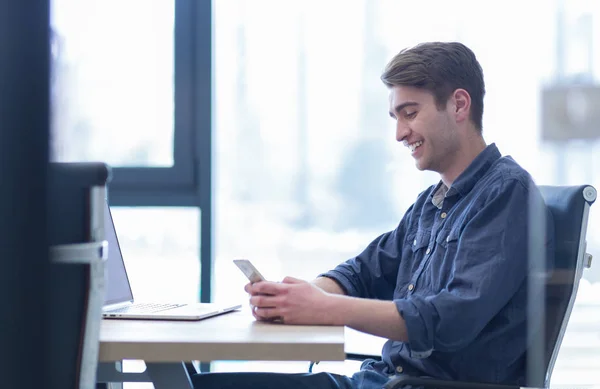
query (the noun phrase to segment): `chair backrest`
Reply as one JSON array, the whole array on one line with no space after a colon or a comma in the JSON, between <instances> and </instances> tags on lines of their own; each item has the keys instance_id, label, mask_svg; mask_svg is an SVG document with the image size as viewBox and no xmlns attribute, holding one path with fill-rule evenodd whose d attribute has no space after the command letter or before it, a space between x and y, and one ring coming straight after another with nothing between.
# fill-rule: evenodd
<instances>
[{"instance_id":1,"label":"chair backrest","mask_svg":"<svg viewBox=\"0 0 600 389\"><path fill-rule=\"evenodd\" d=\"M580 186L540 186L540 190L546 204L550 210L554 220L555 240L555 254L553 270L545 280L545 285L544 360L545 376L534 380L528 379L528 385L548 387L554 366L571 313L584 267L589 265L586 250L586 235L588 220L589 208L596 199L597 194L594 187L587 185Z\"/></svg>"},{"instance_id":2,"label":"chair backrest","mask_svg":"<svg viewBox=\"0 0 600 389\"><path fill-rule=\"evenodd\" d=\"M106 253L104 229L104 207L106 195L106 185L109 179L110 169L103 163L52 163L49 168L48 193L48 224L51 263L48 276L47 315L49 322L48 346L49 354L46 359L49 380L46 384L50 387L77 389L94 386L98 355L101 312L103 300L104 262Z\"/></svg>"}]
</instances>

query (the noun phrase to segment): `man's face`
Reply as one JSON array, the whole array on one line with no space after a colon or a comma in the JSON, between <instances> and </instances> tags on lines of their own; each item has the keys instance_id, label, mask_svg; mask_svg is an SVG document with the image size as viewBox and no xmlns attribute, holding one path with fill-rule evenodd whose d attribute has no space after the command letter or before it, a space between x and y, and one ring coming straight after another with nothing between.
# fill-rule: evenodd
<instances>
[{"instance_id":1,"label":"man's face","mask_svg":"<svg viewBox=\"0 0 600 389\"><path fill-rule=\"evenodd\" d=\"M449 102L444 109L438 110L434 97L430 92L418 88L403 86L393 86L390 91L390 115L396 122L396 138L398 142L402 142L409 149L418 169L435 171L441 174L448 169L455 159L460 149L460 143L456 124L450 113L452 106Z\"/></svg>"}]
</instances>

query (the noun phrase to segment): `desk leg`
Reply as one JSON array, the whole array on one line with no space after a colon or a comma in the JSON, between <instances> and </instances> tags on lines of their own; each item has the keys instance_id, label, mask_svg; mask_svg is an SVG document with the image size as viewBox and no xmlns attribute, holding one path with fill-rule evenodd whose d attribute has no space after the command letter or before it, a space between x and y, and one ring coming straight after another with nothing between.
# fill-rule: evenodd
<instances>
[{"instance_id":1,"label":"desk leg","mask_svg":"<svg viewBox=\"0 0 600 389\"><path fill-rule=\"evenodd\" d=\"M122 388L122 382L152 382L146 371L139 373L122 373L121 362L101 362L98 366L96 379L98 383L106 383L114 385L107 388L112 389Z\"/></svg>"},{"instance_id":2,"label":"desk leg","mask_svg":"<svg viewBox=\"0 0 600 389\"><path fill-rule=\"evenodd\" d=\"M192 389L193 387L190 377L186 368L184 362L174 363L154 363L146 362L146 371L156 389Z\"/></svg>"},{"instance_id":3,"label":"desk leg","mask_svg":"<svg viewBox=\"0 0 600 389\"><path fill-rule=\"evenodd\" d=\"M97 376L97 382L102 383L144 382L152 382L155 389L193 389L192 383L184 362L174 363L154 363L146 362L146 370L140 373L123 373L114 361L110 363L100 363L98 367Z\"/></svg>"}]
</instances>

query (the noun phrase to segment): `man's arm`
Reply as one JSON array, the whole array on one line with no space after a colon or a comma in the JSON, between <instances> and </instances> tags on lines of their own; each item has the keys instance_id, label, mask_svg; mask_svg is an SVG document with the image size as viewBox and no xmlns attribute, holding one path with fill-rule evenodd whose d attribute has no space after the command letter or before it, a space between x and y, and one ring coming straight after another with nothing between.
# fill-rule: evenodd
<instances>
[{"instance_id":1,"label":"man's arm","mask_svg":"<svg viewBox=\"0 0 600 389\"><path fill-rule=\"evenodd\" d=\"M359 255L339 265L334 269L318 277L310 283L287 277L280 283L264 282L246 285L245 289L251 296L250 303L254 317L258 320L271 320L279 318L290 324L329 324L347 325L360 330L369 332L372 324L357 319L350 303L346 301L333 312L328 309L315 309L308 304L304 304L309 311L301 312L297 318L290 310L293 305L289 301L304 302L308 301L302 293L292 293L292 297L288 295L289 284L300 283L304 284L305 292L318 291L316 304L323 308L322 297L326 295L336 297L348 296L391 300L394 288L400 260L406 220L411 213L413 206L411 206L396 229L378 237ZM383 313L384 317L376 320L382 325L372 328L374 335L402 332L402 328L396 329L387 319L400 317L398 313L388 309ZM365 318L371 318L369 309L361 302L360 308L365 310ZM324 304L329 307L336 304ZM346 324L347 319L352 324Z\"/></svg>"},{"instance_id":2,"label":"man's arm","mask_svg":"<svg viewBox=\"0 0 600 389\"><path fill-rule=\"evenodd\" d=\"M407 342L408 336L405 322L399 313L395 303L391 301L387 301L356 298L344 296L332 296L336 298L332 303L331 309L334 317L336 316L340 319L333 325L344 325L359 331L385 338L398 341Z\"/></svg>"},{"instance_id":3,"label":"man's arm","mask_svg":"<svg viewBox=\"0 0 600 389\"><path fill-rule=\"evenodd\" d=\"M406 332L406 327L404 321L398 312L396 305L390 301L383 301L348 297L343 289L336 280L326 277L319 277L311 282L311 283L329 294L335 295L330 303L326 305L331 307L329 311L333 318L337 318L331 325L345 325L357 330L390 339L404 341L408 339Z\"/></svg>"},{"instance_id":4,"label":"man's arm","mask_svg":"<svg viewBox=\"0 0 600 389\"><path fill-rule=\"evenodd\" d=\"M408 337L405 323L400 315L394 302L351 297L325 291L317 285L286 276L282 283L266 282L260 282L249 286L248 291L252 296L250 302L255 308L255 316L260 320L282 319L285 324L345 325L357 330L393 340L407 341ZM331 286L330 282L336 284L333 280L319 281Z\"/></svg>"},{"instance_id":5,"label":"man's arm","mask_svg":"<svg viewBox=\"0 0 600 389\"><path fill-rule=\"evenodd\" d=\"M328 277L318 277L310 283L318 287L324 291L328 293L342 295L346 295L345 291L342 288L339 283Z\"/></svg>"},{"instance_id":6,"label":"man's arm","mask_svg":"<svg viewBox=\"0 0 600 389\"><path fill-rule=\"evenodd\" d=\"M345 325L374 335L410 343L412 355L416 358L426 358L434 349L445 352L453 352L464 347L473 341L498 312L523 288L528 271L527 251L528 213L524 208L529 198L528 189L516 180L507 180L501 189L488 198L484 207L467 223L458 241L452 243L456 269L445 287L433 296L412 295L392 301L371 300L331 294L309 283L289 278L280 283L261 282L253 285L251 303L257 307L256 311L262 319L280 317L288 324ZM257 296L256 293L265 293L271 296Z\"/></svg>"},{"instance_id":7,"label":"man's arm","mask_svg":"<svg viewBox=\"0 0 600 389\"><path fill-rule=\"evenodd\" d=\"M391 300L393 296L403 249L406 230L413 213L414 204L408 208L398 226L393 230L379 236L375 239L359 254L318 277L312 283L320 287L327 292L355 297L385 300ZM426 196L432 187L418 196Z\"/></svg>"},{"instance_id":8,"label":"man's arm","mask_svg":"<svg viewBox=\"0 0 600 389\"><path fill-rule=\"evenodd\" d=\"M395 230L382 234L370 243L364 251L357 256L320 275L317 279L327 278L338 284L334 286L328 281L318 281L316 285L320 286L321 282L326 283L326 288L333 288L332 290L324 289L328 292L356 297L386 300L391 300L395 286L400 262L402 255L403 241L405 237L405 230L406 218L410 215L411 207Z\"/></svg>"}]
</instances>

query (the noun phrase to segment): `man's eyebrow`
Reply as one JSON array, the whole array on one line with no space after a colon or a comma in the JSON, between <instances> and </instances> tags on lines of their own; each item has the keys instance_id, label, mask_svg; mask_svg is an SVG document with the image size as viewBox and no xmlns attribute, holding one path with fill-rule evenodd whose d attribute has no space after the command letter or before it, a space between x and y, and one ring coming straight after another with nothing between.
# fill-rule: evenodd
<instances>
[{"instance_id":1,"label":"man's eyebrow","mask_svg":"<svg viewBox=\"0 0 600 389\"><path fill-rule=\"evenodd\" d=\"M399 113L405 108L411 106L415 106L419 104L416 102L410 101L412 102L406 102L395 107L395 112Z\"/></svg>"},{"instance_id":2,"label":"man's eyebrow","mask_svg":"<svg viewBox=\"0 0 600 389\"><path fill-rule=\"evenodd\" d=\"M415 106L419 104L418 103L413 101L410 101L397 105L394 110L398 115L404 108L411 106ZM394 112L389 112L390 116L393 118L395 118Z\"/></svg>"}]
</instances>

